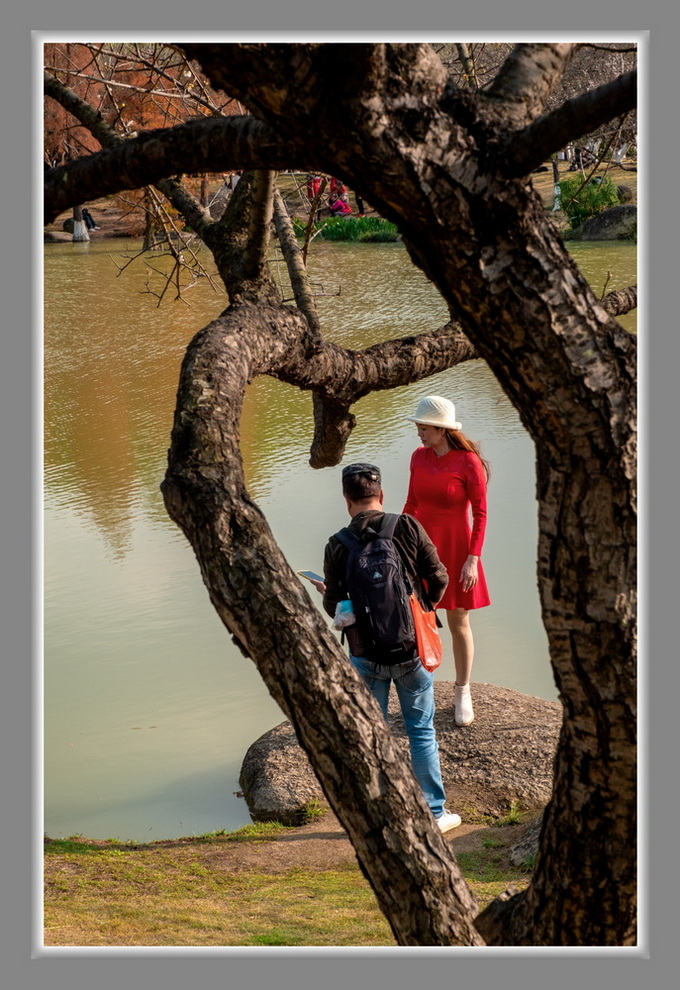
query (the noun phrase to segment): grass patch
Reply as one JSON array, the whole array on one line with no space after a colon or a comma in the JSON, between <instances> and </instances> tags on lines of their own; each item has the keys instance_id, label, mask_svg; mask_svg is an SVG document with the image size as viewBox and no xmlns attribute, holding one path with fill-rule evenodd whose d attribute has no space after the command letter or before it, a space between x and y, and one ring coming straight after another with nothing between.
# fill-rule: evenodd
<instances>
[{"instance_id":1,"label":"grass patch","mask_svg":"<svg viewBox=\"0 0 680 990\"><path fill-rule=\"evenodd\" d=\"M394 946L394 937L369 885L355 861L334 868L271 868L268 850L260 845L282 834L296 831L276 823L248 825L239 830L139 845L112 840L96 841L74 836L64 840L45 840L44 943L50 946ZM474 849L455 854L461 870L482 910L511 884L522 890L531 881L528 869L508 864L508 839L492 830L494 819L487 829L481 829Z\"/></svg>"},{"instance_id":2,"label":"grass patch","mask_svg":"<svg viewBox=\"0 0 680 990\"><path fill-rule=\"evenodd\" d=\"M482 846L486 849L490 849L501 848L506 844L498 840L492 839L484 839L482 842Z\"/></svg>"},{"instance_id":3,"label":"grass patch","mask_svg":"<svg viewBox=\"0 0 680 990\"><path fill-rule=\"evenodd\" d=\"M221 869L218 862L206 863L196 854L178 859L174 851L147 848L132 852L133 859L124 862L106 849L95 850L95 856L67 853L58 870L51 871L46 887L44 911L46 945L112 946L248 946L252 945L325 946L394 945L392 934L371 890L357 866L323 871L293 869L274 875L252 870L237 871Z\"/></svg>"},{"instance_id":4,"label":"grass patch","mask_svg":"<svg viewBox=\"0 0 680 990\"><path fill-rule=\"evenodd\" d=\"M243 842L268 841L286 831L291 831L291 828L276 821L249 824L237 830L230 832L222 830L198 836L195 841L206 842L211 842L217 839L222 839L228 842Z\"/></svg>"},{"instance_id":5,"label":"grass patch","mask_svg":"<svg viewBox=\"0 0 680 990\"><path fill-rule=\"evenodd\" d=\"M507 814L495 820L494 825L501 827L507 825L520 825L526 816L526 812L523 811L520 802L516 800L512 800Z\"/></svg>"},{"instance_id":6,"label":"grass patch","mask_svg":"<svg viewBox=\"0 0 680 990\"><path fill-rule=\"evenodd\" d=\"M512 884L518 890L526 889L530 882L530 872L521 868L508 866L504 853L500 851L503 844L494 845L491 851L486 849L460 853L457 857L458 864L471 890L478 900L480 912Z\"/></svg>"},{"instance_id":7,"label":"grass patch","mask_svg":"<svg viewBox=\"0 0 680 990\"><path fill-rule=\"evenodd\" d=\"M346 216L344 217L332 217L315 223L314 230L319 238L323 240L353 242L393 242L398 240L399 235L396 225L380 217L362 217ZM307 222L300 218L293 218L292 222L297 236L303 236Z\"/></svg>"},{"instance_id":8,"label":"grass patch","mask_svg":"<svg viewBox=\"0 0 680 990\"><path fill-rule=\"evenodd\" d=\"M304 818L305 822L310 822L323 817L327 809L318 799L311 799L304 805Z\"/></svg>"}]
</instances>

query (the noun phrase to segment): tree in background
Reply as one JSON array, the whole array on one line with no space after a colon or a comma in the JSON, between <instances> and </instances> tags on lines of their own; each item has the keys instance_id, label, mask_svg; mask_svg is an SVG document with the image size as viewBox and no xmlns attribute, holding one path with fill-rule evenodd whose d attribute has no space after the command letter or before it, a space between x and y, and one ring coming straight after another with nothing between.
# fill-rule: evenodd
<instances>
[{"instance_id":1,"label":"tree in background","mask_svg":"<svg viewBox=\"0 0 680 990\"><path fill-rule=\"evenodd\" d=\"M118 139L133 137L145 130L168 127L204 117L243 114L245 110L239 101L214 92L198 69L179 51L157 43L53 43L45 45L45 69L55 86L60 83L89 106L96 119L83 124L58 100L47 100L44 105L44 154L46 165L53 166L74 160L81 155L98 151L101 146L101 132L95 138L97 121L108 126ZM146 247L168 243L168 235L177 232L174 222L177 213L147 188L130 191L119 199L127 216L130 236L144 235ZM205 182L205 173L189 184L197 189Z\"/></svg>"},{"instance_id":2,"label":"tree in background","mask_svg":"<svg viewBox=\"0 0 680 990\"><path fill-rule=\"evenodd\" d=\"M56 167L45 178L46 220L79 201L152 183L176 206L211 250L229 296L229 307L191 341L182 369L163 495L168 511L192 543L213 607L291 721L400 945L626 945L636 941L636 906L636 511L636 341L615 322L616 313L635 304L635 289L598 301L572 260L530 183L531 172L567 143L625 116L636 104L636 73L626 72L549 110L549 101L579 49L573 44L522 44L514 47L482 88L456 85L430 46L395 44L186 44L181 51L201 65L213 88L240 98L252 114L232 118L212 117L107 142L105 152ZM310 461L316 467L338 464L355 421L350 408L364 395L424 378L475 355L486 359L535 442L539 520L538 581L553 670L564 712L551 801L546 809L533 881L528 890L499 899L480 915L443 838L437 833L407 763L400 758L371 698L279 550L264 517L247 492L239 448L239 420L247 382L267 373L312 393L315 432ZM447 327L349 352L324 339L287 214L276 191L275 170L300 167L340 177L399 227L409 255L439 289L452 315ZM173 176L230 168L246 170L222 219L215 221ZM298 309L282 305L267 262L272 220L287 255Z\"/></svg>"}]
</instances>

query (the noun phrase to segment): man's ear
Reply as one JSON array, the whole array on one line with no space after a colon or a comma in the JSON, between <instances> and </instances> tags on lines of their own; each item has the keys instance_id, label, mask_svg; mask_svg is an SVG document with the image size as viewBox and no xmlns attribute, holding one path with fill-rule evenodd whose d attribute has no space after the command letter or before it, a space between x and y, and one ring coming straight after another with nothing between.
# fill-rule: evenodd
<instances>
[{"instance_id":1,"label":"man's ear","mask_svg":"<svg viewBox=\"0 0 680 990\"><path fill-rule=\"evenodd\" d=\"M382 505L384 501L384 493L382 489L381 489L378 497L379 499L380 504Z\"/></svg>"}]
</instances>

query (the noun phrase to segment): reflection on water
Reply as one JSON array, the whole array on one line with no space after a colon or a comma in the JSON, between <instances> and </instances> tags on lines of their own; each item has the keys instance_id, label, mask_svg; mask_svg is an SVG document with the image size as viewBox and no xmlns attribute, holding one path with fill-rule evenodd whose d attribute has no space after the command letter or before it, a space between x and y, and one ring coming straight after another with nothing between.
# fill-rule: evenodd
<instances>
[{"instance_id":1,"label":"reflection on water","mask_svg":"<svg viewBox=\"0 0 680 990\"><path fill-rule=\"evenodd\" d=\"M211 607L191 548L166 514L158 488L164 473L181 359L192 336L224 308L225 298L203 283L189 293L189 306L177 301L157 308L140 267L119 277L111 256L129 247L95 240L86 245L54 244L45 249L44 598L44 723L45 831L55 837L72 834L146 840L234 828L251 821L238 789L239 767L250 742L283 719L252 664L240 655ZM417 442L414 425L406 420L422 394L438 392L454 399L465 430L480 443L492 466L485 562L493 603L473 617L477 654L474 677L545 698L556 698L539 611L535 572L536 520L533 448L516 414L484 362L475 360L412 386L366 396L354 409L358 421L344 460L369 459L382 465L388 510L401 511L407 489L409 457ZM246 478L292 568L320 569L325 539L347 521L339 492L340 467L314 472L308 462L312 432L311 397L273 379L260 378L249 387L241 420ZM313 280L326 293L317 300L327 336L345 346L362 347L385 338L432 329L447 320L446 307L421 273L412 267L402 245L314 244ZM621 284L608 283L607 291L635 281L635 250L630 246L573 245L595 289L614 268ZM438 678L453 677L449 643Z\"/></svg>"}]
</instances>

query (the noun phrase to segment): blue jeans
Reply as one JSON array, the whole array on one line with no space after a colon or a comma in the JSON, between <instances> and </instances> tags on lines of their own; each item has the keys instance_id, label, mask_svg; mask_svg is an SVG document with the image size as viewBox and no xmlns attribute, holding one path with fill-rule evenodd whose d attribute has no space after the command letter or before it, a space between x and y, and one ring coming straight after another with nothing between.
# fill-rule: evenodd
<instances>
[{"instance_id":1,"label":"blue jeans","mask_svg":"<svg viewBox=\"0 0 680 990\"><path fill-rule=\"evenodd\" d=\"M445 798L434 726L434 675L425 669L418 658L406 663L389 666L380 665L364 658L350 655L350 660L380 706L384 716L387 717L390 688L394 681L410 746L412 769L423 791L425 799L436 819L444 813Z\"/></svg>"}]
</instances>

